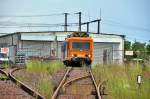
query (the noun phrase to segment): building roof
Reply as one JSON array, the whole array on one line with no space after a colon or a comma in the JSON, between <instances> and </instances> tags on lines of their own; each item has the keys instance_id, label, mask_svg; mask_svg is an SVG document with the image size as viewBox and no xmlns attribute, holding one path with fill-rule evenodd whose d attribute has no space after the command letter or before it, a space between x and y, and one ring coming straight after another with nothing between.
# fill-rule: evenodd
<instances>
[{"instance_id":1,"label":"building roof","mask_svg":"<svg viewBox=\"0 0 150 99\"><path fill-rule=\"evenodd\" d=\"M8 33L5 35L0 35L0 38L9 36L22 33L51 33L62 32L66 32L64 31L35 31L33 32L17 32L8 34ZM114 34L108 33L100 33L102 35L108 35L119 36L123 38L125 38L125 35ZM87 33L92 34L97 34L99 33L90 32ZM77 31L66 31L69 32L79 32ZM81 31L84 32L86 31Z\"/></svg>"}]
</instances>

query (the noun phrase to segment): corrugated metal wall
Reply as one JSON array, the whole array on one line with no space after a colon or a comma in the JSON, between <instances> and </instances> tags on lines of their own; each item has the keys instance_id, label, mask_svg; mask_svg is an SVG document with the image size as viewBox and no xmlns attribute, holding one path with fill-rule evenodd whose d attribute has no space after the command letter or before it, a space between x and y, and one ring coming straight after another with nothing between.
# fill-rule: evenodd
<instances>
[{"instance_id":1,"label":"corrugated metal wall","mask_svg":"<svg viewBox=\"0 0 150 99\"><path fill-rule=\"evenodd\" d=\"M98 64L96 63L103 64L117 63L121 62L119 61L122 60L122 55L120 55L120 52L122 52L122 50L119 50L119 49L120 44L118 43L95 43L94 46L94 60L93 64Z\"/></svg>"},{"instance_id":2,"label":"corrugated metal wall","mask_svg":"<svg viewBox=\"0 0 150 99\"><path fill-rule=\"evenodd\" d=\"M34 56L39 57L55 57L60 59L61 57L61 46L62 42L58 42L54 41L52 42L48 41L50 42L46 41L48 42L42 41L20 41L19 48L18 47L17 52L18 56L19 54L23 54L27 56L26 57Z\"/></svg>"},{"instance_id":3,"label":"corrugated metal wall","mask_svg":"<svg viewBox=\"0 0 150 99\"><path fill-rule=\"evenodd\" d=\"M23 54L27 56L27 57L31 56L46 57L50 56L51 42L47 42L35 41L20 41L20 44L18 49L17 50L17 54L20 55L18 54Z\"/></svg>"},{"instance_id":4,"label":"corrugated metal wall","mask_svg":"<svg viewBox=\"0 0 150 99\"><path fill-rule=\"evenodd\" d=\"M56 57L60 59L61 57L61 48L62 42L65 38L67 35L68 34L64 32L62 33L46 33L42 34L34 33L29 33L15 34L0 38L0 47L7 46L16 46L17 49L13 51L10 53L12 53L10 56L14 55L15 52L14 51L16 51L16 54L25 54L27 57L30 56L49 57L48 56ZM116 62L114 63L117 63L122 62L123 58L123 48L120 46L123 46L123 41L121 37L119 36L111 35L105 36L107 35L95 35L95 37L94 41L98 43L95 43L94 46L94 64L98 63L102 64L106 63L107 64ZM43 38L45 39L39 38L37 40L37 37L43 36ZM56 36L57 37L50 37L52 36ZM24 37L24 38L21 36L22 34ZM33 35L34 37L36 39L33 39ZM45 36L47 39L44 38ZM30 39L28 37L29 35ZM106 40L109 39L109 41ZM55 35L57 34L58 36ZM9 48L12 49L14 48ZM50 34L51 36L49 36ZM56 41L57 39L57 43ZM106 38L108 39L105 39Z\"/></svg>"},{"instance_id":5,"label":"corrugated metal wall","mask_svg":"<svg viewBox=\"0 0 150 99\"><path fill-rule=\"evenodd\" d=\"M55 57L59 59L61 59L61 50L62 42L55 42L57 41L52 42L48 42L32 41L23 41L23 48L17 49L17 54L25 54L27 56L31 56L48 57ZM98 64L96 63L102 64L119 63L120 58L119 49L119 45L117 42L116 44L112 43L94 43L94 59L93 64Z\"/></svg>"},{"instance_id":6,"label":"corrugated metal wall","mask_svg":"<svg viewBox=\"0 0 150 99\"><path fill-rule=\"evenodd\" d=\"M106 63L104 64L112 63L113 58L112 54L113 55L112 53L113 45L108 43L94 43L94 60L93 64L97 64L97 63L102 64Z\"/></svg>"}]
</instances>

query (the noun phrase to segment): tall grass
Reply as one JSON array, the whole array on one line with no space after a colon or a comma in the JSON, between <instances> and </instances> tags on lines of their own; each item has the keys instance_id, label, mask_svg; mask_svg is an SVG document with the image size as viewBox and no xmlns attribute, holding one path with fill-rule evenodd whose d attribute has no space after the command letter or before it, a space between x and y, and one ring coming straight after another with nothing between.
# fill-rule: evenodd
<instances>
[{"instance_id":1,"label":"tall grass","mask_svg":"<svg viewBox=\"0 0 150 99\"><path fill-rule=\"evenodd\" d=\"M62 62L60 61L55 61L47 62L43 62L35 60L30 60L29 62L28 60L26 64L28 65L26 65L27 69L27 71L32 72L47 72L51 74L52 74L61 69L65 67L64 66Z\"/></svg>"},{"instance_id":2,"label":"tall grass","mask_svg":"<svg viewBox=\"0 0 150 99\"><path fill-rule=\"evenodd\" d=\"M39 80L36 82L35 86L36 85L38 92L42 94L46 99L50 99L51 95L52 97L54 87L51 80L51 76L59 70L64 68L64 66L62 62L60 61L45 62L41 62L36 60L31 60L27 62L26 66L27 68L26 67L27 72L41 73L40 74Z\"/></svg>"},{"instance_id":3,"label":"tall grass","mask_svg":"<svg viewBox=\"0 0 150 99\"><path fill-rule=\"evenodd\" d=\"M3 62L2 65L4 68L8 68L9 66L9 62Z\"/></svg>"},{"instance_id":4,"label":"tall grass","mask_svg":"<svg viewBox=\"0 0 150 99\"><path fill-rule=\"evenodd\" d=\"M95 76L97 84L98 83L99 83L106 79L108 80L106 86L106 88L108 92L111 97L111 99L149 99L150 95L149 93L150 91L150 79L144 77L142 69L140 65L138 64L134 64L122 65L124 66L114 64L112 65L97 65L93 68L93 72ZM140 89L138 85L137 84L137 75L142 75L143 81L140 87Z\"/></svg>"},{"instance_id":5,"label":"tall grass","mask_svg":"<svg viewBox=\"0 0 150 99\"><path fill-rule=\"evenodd\" d=\"M49 78L46 77L48 76L44 76L43 79L41 79L38 83L37 88L38 86L38 91L43 95L44 95L45 98L48 99L52 96L54 87L52 83L49 79Z\"/></svg>"}]
</instances>

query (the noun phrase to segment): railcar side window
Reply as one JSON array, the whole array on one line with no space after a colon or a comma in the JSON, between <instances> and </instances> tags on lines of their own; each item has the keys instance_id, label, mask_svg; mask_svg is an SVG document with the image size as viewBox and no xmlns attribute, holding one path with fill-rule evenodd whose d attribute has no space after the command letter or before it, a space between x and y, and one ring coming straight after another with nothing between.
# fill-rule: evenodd
<instances>
[{"instance_id":1,"label":"railcar side window","mask_svg":"<svg viewBox=\"0 0 150 99\"><path fill-rule=\"evenodd\" d=\"M73 48L76 49L90 49L90 43L88 42L73 42L72 45Z\"/></svg>"}]
</instances>

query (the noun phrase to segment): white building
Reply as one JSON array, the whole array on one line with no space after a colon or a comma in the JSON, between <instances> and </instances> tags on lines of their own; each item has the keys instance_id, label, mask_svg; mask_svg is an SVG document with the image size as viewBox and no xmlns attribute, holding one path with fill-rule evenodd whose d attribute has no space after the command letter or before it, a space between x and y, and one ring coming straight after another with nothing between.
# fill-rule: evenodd
<instances>
[{"instance_id":1,"label":"white building","mask_svg":"<svg viewBox=\"0 0 150 99\"><path fill-rule=\"evenodd\" d=\"M61 47L62 43L69 34L73 33L73 31L66 32L62 31L43 31L41 32L19 32L0 36L0 47L9 47L10 49L9 55L10 59L14 61L14 56L19 54L23 54L27 57L37 56L40 57L57 57L57 59L61 59ZM124 54L124 35L108 34L101 33L101 34L92 33L88 33L93 37L94 41L94 64L99 63L101 64L106 63L121 63L123 62Z\"/></svg>"}]
</instances>

